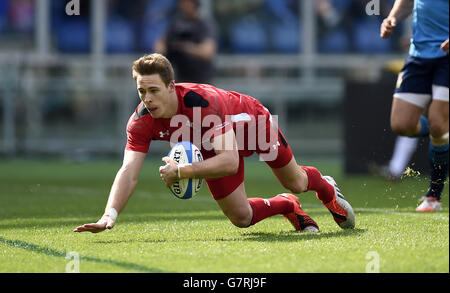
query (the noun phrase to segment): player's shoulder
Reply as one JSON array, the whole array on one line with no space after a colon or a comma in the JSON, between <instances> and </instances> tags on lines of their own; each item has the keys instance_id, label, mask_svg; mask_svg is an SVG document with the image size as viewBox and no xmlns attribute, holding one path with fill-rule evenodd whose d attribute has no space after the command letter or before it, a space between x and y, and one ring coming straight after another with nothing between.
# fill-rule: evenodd
<instances>
[{"instance_id":1,"label":"player's shoulder","mask_svg":"<svg viewBox=\"0 0 450 293\"><path fill-rule=\"evenodd\" d=\"M227 91L218 88L212 85L207 84L189 83L177 83L176 86L177 92L179 96L183 101L184 105L189 108L198 107L206 108L213 102L218 99L227 98Z\"/></svg>"},{"instance_id":2,"label":"player's shoulder","mask_svg":"<svg viewBox=\"0 0 450 293\"><path fill-rule=\"evenodd\" d=\"M178 97L186 110L198 107L202 107L202 114L206 115L213 114L224 115L241 111L250 111L250 109L255 109L259 103L255 98L238 92L225 90L208 84L182 83L180 84L176 84Z\"/></svg>"},{"instance_id":3,"label":"player's shoulder","mask_svg":"<svg viewBox=\"0 0 450 293\"><path fill-rule=\"evenodd\" d=\"M153 123L153 119L144 104L141 102L135 109L128 121L128 125L127 126L128 130L135 129L141 129L145 126L151 126Z\"/></svg>"},{"instance_id":4,"label":"player's shoulder","mask_svg":"<svg viewBox=\"0 0 450 293\"><path fill-rule=\"evenodd\" d=\"M149 112L145 106L143 102L140 102L138 106L136 108L134 112L134 117L136 120L145 117L147 115L148 115L147 118L150 118L151 116Z\"/></svg>"},{"instance_id":5,"label":"player's shoulder","mask_svg":"<svg viewBox=\"0 0 450 293\"><path fill-rule=\"evenodd\" d=\"M135 121L151 120L153 119L145 106L143 102L140 102L132 114L130 120Z\"/></svg>"}]
</instances>

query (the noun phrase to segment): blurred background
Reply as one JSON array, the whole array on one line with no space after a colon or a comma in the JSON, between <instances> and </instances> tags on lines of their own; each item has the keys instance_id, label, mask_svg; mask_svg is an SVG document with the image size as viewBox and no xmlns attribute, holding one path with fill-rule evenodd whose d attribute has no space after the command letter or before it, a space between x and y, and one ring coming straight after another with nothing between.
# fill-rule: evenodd
<instances>
[{"instance_id":1,"label":"blurred background","mask_svg":"<svg viewBox=\"0 0 450 293\"><path fill-rule=\"evenodd\" d=\"M379 26L390 10L395 0L380 0L376 15L367 15L366 7L370 1L363 0L200 0L195 1L201 17L209 21L205 28L217 46L211 60L213 68L209 82L215 86L248 94L261 100L278 118L280 124L297 156L323 156L346 157L348 171L366 171L351 169L353 160L362 166L366 164L355 154L362 152L363 160L388 160L393 141L388 118L397 72L409 46L410 31L408 21L404 22L387 41L379 37ZM168 34L172 23L180 14L178 0L139 0L129 1L107 0L0 0L0 158L63 157L78 161L107 157L121 158L126 139L125 128L128 119L139 101L131 71L132 61L145 54L156 51L158 43ZM159 155L167 152L167 144L152 143L151 152Z\"/></svg>"}]
</instances>

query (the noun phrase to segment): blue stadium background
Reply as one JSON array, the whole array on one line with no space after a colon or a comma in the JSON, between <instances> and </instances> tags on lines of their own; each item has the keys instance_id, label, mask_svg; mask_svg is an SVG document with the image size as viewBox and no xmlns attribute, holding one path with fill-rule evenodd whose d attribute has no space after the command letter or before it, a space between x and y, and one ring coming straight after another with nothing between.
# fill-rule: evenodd
<instances>
[{"instance_id":1,"label":"blue stadium background","mask_svg":"<svg viewBox=\"0 0 450 293\"><path fill-rule=\"evenodd\" d=\"M65 7L69 1L55 0L1 0L0 5L0 155L5 158L16 157L62 156L75 160L82 160L106 156L120 157L125 143L125 124L138 101L129 66L135 58L152 51L153 44L166 30L176 7L176 0L140 0L130 1L108 0L81 0L80 15L66 16ZM392 38L385 40L379 38L379 26L390 10L394 0L379 0L379 15L366 15L366 5L371 1L361 0L200 0L202 13L216 22L218 30L218 54L215 59L216 75L212 83L219 87L240 91L262 100L277 117L295 152L299 155L343 156L344 152L344 115L343 106L346 95L346 84L350 81L372 82L376 83L382 79L389 64L404 57L408 48L410 31L407 21L399 27ZM152 147L154 153L165 153L168 146L153 142Z\"/></svg>"}]
</instances>

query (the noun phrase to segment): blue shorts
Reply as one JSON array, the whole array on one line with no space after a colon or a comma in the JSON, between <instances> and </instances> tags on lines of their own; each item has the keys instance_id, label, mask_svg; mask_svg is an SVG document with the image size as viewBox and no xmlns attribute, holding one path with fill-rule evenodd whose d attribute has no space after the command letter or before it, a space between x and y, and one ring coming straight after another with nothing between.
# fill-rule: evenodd
<instances>
[{"instance_id":1,"label":"blue shorts","mask_svg":"<svg viewBox=\"0 0 450 293\"><path fill-rule=\"evenodd\" d=\"M449 102L449 56L433 59L427 59L409 56L405 59L405 63L398 77L394 98L399 98L423 108L427 106L431 99Z\"/></svg>"}]
</instances>

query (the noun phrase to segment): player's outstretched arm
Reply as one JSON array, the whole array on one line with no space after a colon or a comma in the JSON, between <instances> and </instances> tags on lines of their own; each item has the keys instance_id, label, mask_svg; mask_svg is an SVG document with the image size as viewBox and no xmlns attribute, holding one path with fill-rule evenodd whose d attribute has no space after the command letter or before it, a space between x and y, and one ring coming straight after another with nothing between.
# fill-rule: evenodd
<instances>
[{"instance_id":1,"label":"player's outstretched arm","mask_svg":"<svg viewBox=\"0 0 450 293\"><path fill-rule=\"evenodd\" d=\"M72 231L77 232L89 232L96 233L104 231L106 229L113 229L117 217L121 210L122 211L132 194L138 182L138 177L147 154L143 153L125 150L123 163L116 176L110 192L109 198L103 215L100 220L94 223L90 223L79 226Z\"/></svg>"},{"instance_id":2,"label":"player's outstretched arm","mask_svg":"<svg viewBox=\"0 0 450 293\"><path fill-rule=\"evenodd\" d=\"M392 9L389 15L383 21L380 28L380 38L389 38L393 32L397 24L405 19L412 11L414 4L414 0L396 0Z\"/></svg>"},{"instance_id":3,"label":"player's outstretched arm","mask_svg":"<svg viewBox=\"0 0 450 293\"><path fill-rule=\"evenodd\" d=\"M167 188L180 179L189 178L218 178L234 174L237 172L239 165L239 155L234 131L231 129L224 134L214 137L212 145L217 155L201 162L197 162L190 165L186 165L178 169L178 164L174 161L165 156L162 160L167 164L160 167L160 176L166 183Z\"/></svg>"}]
</instances>

